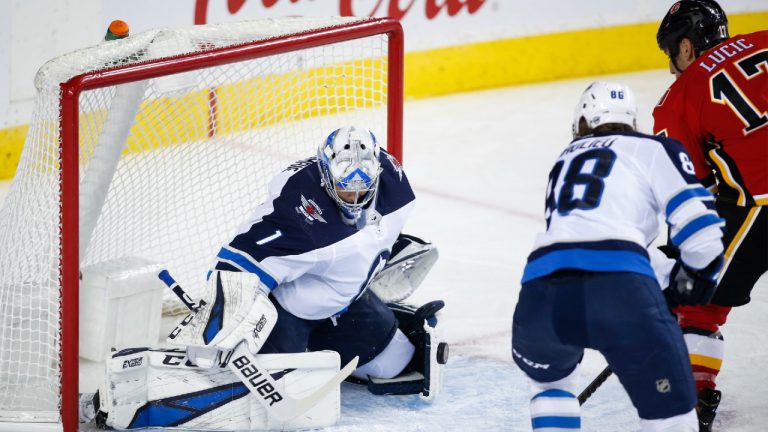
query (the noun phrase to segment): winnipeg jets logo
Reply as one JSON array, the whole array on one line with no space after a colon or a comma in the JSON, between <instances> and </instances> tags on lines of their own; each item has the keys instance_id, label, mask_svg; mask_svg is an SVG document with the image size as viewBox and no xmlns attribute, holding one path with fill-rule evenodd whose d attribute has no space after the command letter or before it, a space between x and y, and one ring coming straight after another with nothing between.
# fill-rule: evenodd
<instances>
[{"instance_id":1,"label":"winnipeg jets logo","mask_svg":"<svg viewBox=\"0 0 768 432\"><path fill-rule=\"evenodd\" d=\"M400 180L402 181L403 171L402 167L398 160L393 156L387 153L387 157L394 169L398 174Z\"/></svg>"},{"instance_id":2,"label":"winnipeg jets logo","mask_svg":"<svg viewBox=\"0 0 768 432\"><path fill-rule=\"evenodd\" d=\"M301 194L301 206L296 207L296 211L304 216L308 224L313 224L315 220L323 223L327 223L325 219L322 216L322 211L318 205L311 199L307 199Z\"/></svg>"}]
</instances>

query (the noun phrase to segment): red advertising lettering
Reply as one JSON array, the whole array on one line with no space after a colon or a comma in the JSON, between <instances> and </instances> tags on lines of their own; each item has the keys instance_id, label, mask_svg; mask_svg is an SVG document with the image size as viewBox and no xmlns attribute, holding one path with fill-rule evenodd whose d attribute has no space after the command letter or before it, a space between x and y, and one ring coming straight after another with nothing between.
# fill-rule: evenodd
<instances>
[{"instance_id":1,"label":"red advertising lettering","mask_svg":"<svg viewBox=\"0 0 768 432\"><path fill-rule=\"evenodd\" d=\"M465 8L469 14L473 14L482 7L486 0L443 0L442 4L438 4L438 0L427 0L426 5L425 12L427 19L434 19L439 14L442 9L446 9L448 16L455 16Z\"/></svg>"},{"instance_id":2,"label":"red advertising lettering","mask_svg":"<svg viewBox=\"0 0 768 432\"><path fill-rule=\"evenodd\" d=\"M407 15L421 9L416 7L417 0L376 0L372 9L365 10L355 7L355 0L338 0L338 14L342 16L387 16L401 21ZM465 10L470 15L474 14L486 4L487 0L418 0L424 2L424 7L421 11L428 20L433 20L444 11L448 17L453 17ZM303 0L227 0L227 10L232 15L237 14L247 2L259 1L266 10L280 3L285 4L298 4ZM209 0L195 0L194 24L206 24L208 18Z\"/></svg>"}]
</instances>

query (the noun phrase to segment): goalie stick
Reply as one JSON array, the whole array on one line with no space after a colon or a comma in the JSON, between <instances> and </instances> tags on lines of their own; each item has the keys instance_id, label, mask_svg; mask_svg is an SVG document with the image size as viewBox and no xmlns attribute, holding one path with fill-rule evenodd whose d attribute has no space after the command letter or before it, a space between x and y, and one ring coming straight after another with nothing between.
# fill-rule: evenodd
<instances>
[{"instance_id":1,"label":"goalie stick","mask_svg":"<svg viewBox=\"0 0 768 432\"><path fill-rule=\"evenodd\" d=\"M246 344L241 342L233 351L227 364L229 368L238 378L256 397L268 414L282 421L289 421L305 413L314 406L343 381L356 369L359 358L355 357L331 379L308 395L300 398L296 398L279 391L279 387L269 372L261 368L258 359L249 350ZM199 310L200 303L195 303L166 270L157 275L164 283L185 305L193 314Z\"/></svg>"}]
</instances>

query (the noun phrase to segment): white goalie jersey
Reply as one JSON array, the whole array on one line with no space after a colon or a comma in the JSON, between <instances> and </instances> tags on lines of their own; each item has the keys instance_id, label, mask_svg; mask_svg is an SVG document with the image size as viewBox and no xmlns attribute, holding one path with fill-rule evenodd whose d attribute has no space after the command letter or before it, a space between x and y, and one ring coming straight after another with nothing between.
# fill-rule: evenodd
<instances>
[{"instance_id":1,"label":"white goalie jersey","mask_svg":"<svg viewBox=\"0 0 768 432\"><path fill-rule=\"evenodd\" d=\"M659 233L658 214L662 214L670 227L670 242L681 250L681 260L692 268L703 268L722 252L720 227L724 224L713 208L713 196L696 181L692 162L683 147L677 141L632 132L596 134L577 139L564 149L550 172L546 198L547 230L538 236L523 275L523 283L563 269L615 272L635 272L655 278L646 249ZM610 240L603 237L605 232L611 232Z\"/></svg>"},{"instance_id":2,"label":"white goalie jersey","mask_svg":"<svg viewBox=\"0 0 768 432\"><path fill-rule=\"evenodd\" d=\"M365 224L361 227L348 224L343 219L337 205L322 186L322 180L314 158L295 163L273 179L268 200L257 208L235 237L219 251L215 270L252 273L257 275L284 309L296 316L306 319L325 319L342 311L367 288L370 281L385 264L394 244L414 206L414 193L399 163L383 149L379 157L382 167L377 194L363 216Z\"/></svg>"}]
</instances>

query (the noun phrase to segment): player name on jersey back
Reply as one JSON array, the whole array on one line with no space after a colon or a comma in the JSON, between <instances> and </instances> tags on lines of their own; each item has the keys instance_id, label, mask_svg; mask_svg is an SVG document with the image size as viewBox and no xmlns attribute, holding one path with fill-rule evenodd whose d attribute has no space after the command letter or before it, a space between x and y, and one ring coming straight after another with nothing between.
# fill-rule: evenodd
<instances>
[{"instance_id":1,"label":"player name on jersey back","mask_svg":"<svg viewBox=\"0 0 768 432\"><path fill-rule=\"evenodd\" d=\"M569 145L560 155L560 157L579 150L582 150L598 148L608 148L612 146L616 139L612 137L607 138L605 137L601 137L599 138L587 139L579 140Z\"/></svg>"}]
</instances>

